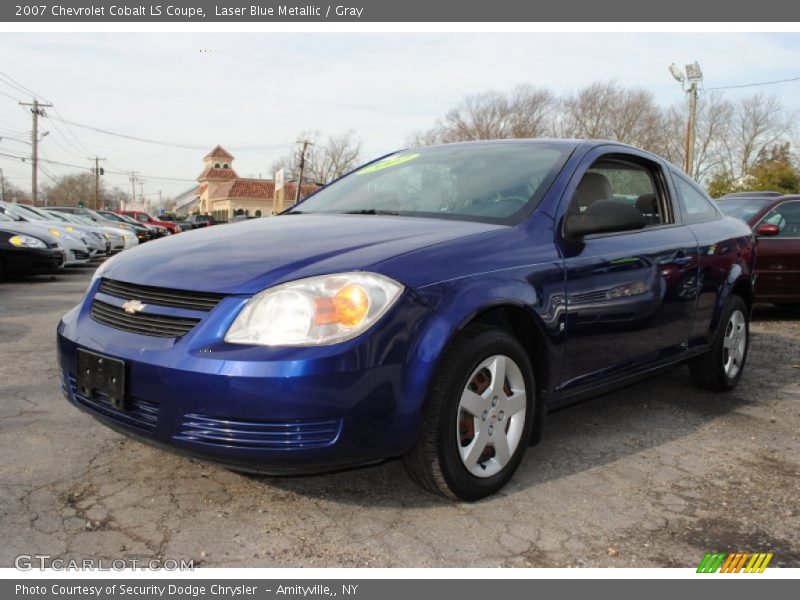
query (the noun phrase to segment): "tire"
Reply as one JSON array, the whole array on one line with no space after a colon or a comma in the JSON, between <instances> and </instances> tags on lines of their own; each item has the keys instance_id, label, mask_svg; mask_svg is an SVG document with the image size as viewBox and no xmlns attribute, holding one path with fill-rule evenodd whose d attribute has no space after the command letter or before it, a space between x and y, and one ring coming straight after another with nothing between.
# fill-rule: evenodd
<instances>
[{"instance_id":1,"label":"tire","mask_svg":"<svg viewBox=\"0 0 800 600\"><path fill-rule=\"evenodd\" d=\"M710 350L705 354L692 360L689 365L693 383L698 387L713 391L725 391L733 389L738 383L743 373L749 348L749 310L743 299L733 294L726 305L721 316L720 323ZM738 329L738 335L733 333L734 329Z\"/></svg>"},{"instance_id":2,"label":"tire","mask_svg":"<svg viewBox=\"0 0 800 600\"><path fill-rule=\"evenodd\" d=\"M503 330L482 325L471 325L459 335L445 353L429 389L417 444L403 459L407 472L416 483L426 490L452 499L474 501L495 493L509 481L518 467L529 443L534 417L536 390L533 370L525 350L518 340ZM494 374L502 368L505 374L501 387L495 381Z\"/></svg>"}]
</instances>

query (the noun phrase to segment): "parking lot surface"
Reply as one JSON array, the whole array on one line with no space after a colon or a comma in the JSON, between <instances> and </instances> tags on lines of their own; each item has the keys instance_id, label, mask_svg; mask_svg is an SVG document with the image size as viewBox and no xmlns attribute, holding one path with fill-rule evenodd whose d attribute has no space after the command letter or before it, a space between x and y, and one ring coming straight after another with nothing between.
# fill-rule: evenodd
<instances>
[{"instance_id":1,"label":"parking lot surface","mask_svg":"<svg viewBox=\"0 0 800 600\"><path fill-rule=\"evenodd\" d=\"M243 475L175 456L122 437L66 403L59 389L53 334L60 316L79 301L92 273L88 268L0 284L0 534L0 567L11 567L19 554L44 554L66 559L168 558L194 560L195 566L236 567L261 566L451 566L639 566L696 567L706 551L774 552L773 566L800 566L800 313L759 306L754 315L751 349L743 381L732 394L710 394L693 389L685 366L638 385L550 414L543 443L529 450L513 481L496 496L474 504L454 503L425 493L410 482L398 460L358 470L316 476L275 478Z\"/></svg>"}]
</instances>

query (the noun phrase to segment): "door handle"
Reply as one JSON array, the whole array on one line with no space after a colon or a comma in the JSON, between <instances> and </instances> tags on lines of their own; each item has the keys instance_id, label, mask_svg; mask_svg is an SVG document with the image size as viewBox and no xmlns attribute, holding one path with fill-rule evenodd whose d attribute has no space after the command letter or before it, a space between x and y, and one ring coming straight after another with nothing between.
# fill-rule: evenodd
<instances>
[{"instance_id":1,"label":"door handle","mask_svg":"<svg viewBox=\"0 0 800 600\"><path fill-rule=\"evenodd\" d=\"M691 256L679 255L673 260L673 264L681 266L686 265L691 263L693 259Z\"/></svg>"}]
</instances>

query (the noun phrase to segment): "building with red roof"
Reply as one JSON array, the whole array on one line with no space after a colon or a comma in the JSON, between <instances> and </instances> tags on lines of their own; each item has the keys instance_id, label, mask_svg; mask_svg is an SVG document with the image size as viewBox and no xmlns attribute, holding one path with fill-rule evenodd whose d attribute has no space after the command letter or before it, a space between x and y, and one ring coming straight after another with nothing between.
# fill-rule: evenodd
<instances>
[{"instance_id":1,"label":"building with red roof","mask_svg":"<svg viewBox=\"0 0 800 600\"><path fill-rule=\"evenodd\" d=\"M297 186L297 182L289 181L284 184L284 189L276 194L274 179L241 178L232 167L234 156L218 145L203 157L204 167L197 179L199 183L198 194L198 209L201 214L208 214L219 220L230 220L234 215L267 216L280 211L294 203ZM301 197L305 197L319 188L317 184L303 184L301 188Z\"/></svg>"}]
</instances>

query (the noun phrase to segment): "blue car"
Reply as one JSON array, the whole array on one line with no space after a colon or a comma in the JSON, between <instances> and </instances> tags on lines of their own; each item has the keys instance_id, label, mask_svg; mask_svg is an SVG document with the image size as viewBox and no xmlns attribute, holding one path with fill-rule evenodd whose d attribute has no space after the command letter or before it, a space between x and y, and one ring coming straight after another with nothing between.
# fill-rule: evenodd
<instances>
[{"instance_id":1,"label":"blue car","mask_svg":"<svg viewBox=\"0 0 800 600\"><path fill-rule=\"evenodd\" d=\"M360 167L279 216L189 232L143 245L110 259L97 270L82 302L63 317L58 327L58 357L66 399L105 424L138 440L237 470L271 474L318 472L402 457L410 476L425 489L453 498L473 501L497 491L511 478L527 447L540 440L548 411L627 384L680 363L688 363L695 384L713 391L729 390L739 382L745 365L754 279L755 239L746 224L722 214L701 188L660 157L612 141L518 140L453 144L400 151Z\"/></svg>"}]
</instances>

